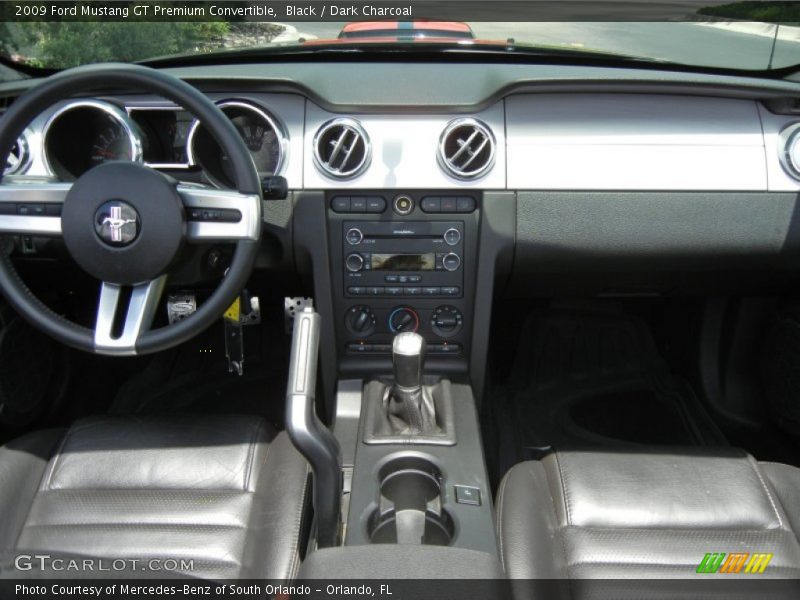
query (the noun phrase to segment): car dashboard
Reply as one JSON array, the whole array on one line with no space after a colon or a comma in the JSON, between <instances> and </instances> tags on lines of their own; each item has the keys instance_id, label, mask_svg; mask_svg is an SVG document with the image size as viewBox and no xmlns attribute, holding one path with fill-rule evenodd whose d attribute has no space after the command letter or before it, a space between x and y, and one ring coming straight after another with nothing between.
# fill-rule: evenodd
<instances>
[{"instance_id":1,"label":"car dashboard","mask_svg":"<svg viewBox=\"0 0 800 600\"><path fill-rule=\"evenodd\" d=\"M265 242L263 266L299 274L314 296L321 315L329 386L340 375L385 371L394 334L410 330L425 334L432 364L443 372L470 376L479 390L484 378L492 301L498 295L530 297L558 295L645 296L732 286L766 286L791 278L798 251L797 193L800 189L800 114L795 103L800 86L790 81L735 76L602 67L509 64L486 70L481 64L353 63L279 63L269 64L210 65L165 69L199 87L235 122L261 177L281 176L288 182L288 198L264 202ZM71 180L106 160L137 160L188 184L218 188L232 187L226 156L200 123L180 107L160 98L123 90L60 102L33 121L20 141L7 181ZM0 85L0 95L12 99L28 83Z\"/></svg>"}]
</instances>

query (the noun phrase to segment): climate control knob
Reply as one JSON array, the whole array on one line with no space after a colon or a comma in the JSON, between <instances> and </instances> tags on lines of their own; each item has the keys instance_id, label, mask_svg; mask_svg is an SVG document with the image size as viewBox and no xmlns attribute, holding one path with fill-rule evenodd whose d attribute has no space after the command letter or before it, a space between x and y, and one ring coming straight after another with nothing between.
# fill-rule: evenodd
<instances>
[{"instance_id":1,"label":"climate control knob","mask_svg":"<svg viewBox=\"0 0 800 600\"><path fill-rule=\"evenodd\" d=\"M345 316L345 326L349 332L360 338L366 338L374 332L376 323L376 317L369 307L364 305L357 305L349 309Z\"/></svg>"},{"instance_id":2,"label":"climate control knob","mask_svg":"<svg viewBox=\"0 0 800 600\"><path fill-rule=\"evenodd\" d=\"M436 308L433 312L430 323L432 331L442 338L447 338L452 337L458 333L463 326L463 316L457 308L451 305L443 305Z\"/></svg>"},{"instance_id":3,"label":"climate control knob","mask_svg":"<svg viewBox=\"0 0 800 600\"><path fill-rule=\"evenodd\" d=\"M345 261L345 265L348 271L353 272L357 272L362 270L364 266L364 259L361 255L356 253L352 253L347 256Z\"/></svg>"},{"instance_id":4,"label":"climate control knob","mask_svg":"<svg viewBox=\"0 0 800 600\"><path fill-rule=\"evenodd\" d=\"M420 322L418 314L412 308L405 306L394 309L390 314L388 320L388 328L392 333L411 332L418 332Z\"/></svg>"}]
</instances>

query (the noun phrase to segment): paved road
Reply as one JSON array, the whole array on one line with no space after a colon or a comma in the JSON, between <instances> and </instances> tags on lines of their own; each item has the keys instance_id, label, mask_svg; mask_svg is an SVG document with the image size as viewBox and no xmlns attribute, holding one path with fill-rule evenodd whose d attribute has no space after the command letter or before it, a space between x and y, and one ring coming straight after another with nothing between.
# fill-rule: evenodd
<instances>
[{"instance_id":1,"label":"paved road","mask_svg":"<svg viewBox=\"0 0 800 600\"><path fill-rule=\"evenodd\" d=\"M519 22L508 23L470 22L476 38L495 40L513 38L519 43L558 45L642 56L690 64L705 64L721 67L763 69L769 64L774 30L771 26L750 27L690 22ZM780 38L773 59L773 67L800 63L800 45L797 34ZM346 22L306 22L293 24L300 35L312 38L335 38Z\"/></svg>"}]
</instances>

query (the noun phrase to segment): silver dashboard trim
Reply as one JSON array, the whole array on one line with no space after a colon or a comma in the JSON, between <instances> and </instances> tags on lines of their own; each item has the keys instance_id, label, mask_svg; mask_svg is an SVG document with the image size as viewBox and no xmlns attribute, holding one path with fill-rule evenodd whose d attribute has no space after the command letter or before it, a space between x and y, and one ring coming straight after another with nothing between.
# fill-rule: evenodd
<instances>
[{"instance_id":1,"label":"silver dashboard trim","mask_svg":"<svg viewBox=\"0 0 800 600\"><path fill-rule=\"evenodd\" d=\"M507 97L506 104L508 142L508 188L522 190L566 190L759 191L768 190L765 144L756 101L747 100L678 96L599 94L523 94Z\"/></svg>"},{"instance_id":2,"label":"silver dashboard trim","mask_svg":"<svg viewBox=\"0 0 800 600\"><path fill-rule=\"evenodd\" d=\"M448 112L437 114L389 113L385 114L355 113L348 116L359 121L363 129L368 132L372 149L370 165L361 173L347 180L338 180L323 174L316 166L314 156L315 134L323 124L342 116L326 111L307 99L306 110L305 151L303 157L304 173L303 188L311 189L506 189L506 155L504 103L500 101L486 109L469 116L479 120L492 130L496 139L495 167L479 179L465 180L456 178L443 170L436 159L441 132L455 116Z\"/></svg>"},{"instance_id":3,"label":"silver dashboard trim","mask_svg":"<svg viewBox=\"0 0 800 600\"><path fill-rule=\"evenodd\" d=\"M437 164L435 148L442 130L454 114L352 113L370 133L373 163L363 173L346 182L323 176L315 167L313 157L313 134L321 124L343 115L328 112L301 95L288 93L250 93L237 96L248 103L269 103L271 114L278 115L287 132L287 150L282 168L292 190L353 188L416 189L481 189L710 191L800 191L800 182L781 164L781 131L799 121L798 115L774 114L755 99L672 95L650 93L622 94L609 91L597 94L524 92L511 95L470 116L485 122L498 139L495 169L477 181L462 181L443 172ZM25 131L30 151L30 165L7 180L54 179L44 157L43 133L45 124L74 101L63 101L44 111ZM128 109L177 110L168 101L145 95L119 97ZM217 102L225 102L230 96L215 92L208 96ZM561 112L554 112L554 104L561 104ZM154 165L165 169L181 165Z\"/></svg>"}]
</instances>

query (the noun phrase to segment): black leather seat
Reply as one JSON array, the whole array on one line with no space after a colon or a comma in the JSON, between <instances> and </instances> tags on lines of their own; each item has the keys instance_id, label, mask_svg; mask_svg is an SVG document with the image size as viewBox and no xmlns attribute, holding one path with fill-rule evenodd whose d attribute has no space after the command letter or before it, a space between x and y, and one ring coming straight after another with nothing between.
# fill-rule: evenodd
<instances>
[{"instance_id":1,"label":"black leather seat","mask_svg":"<svg viewBox=\"0 0 800 600\"><path fill-rule=\"evenodd\" d=\"M66 431L50 430L27 435L0 448L0 543L6 557L24 552L115 559L160 559L162 568L175 568L167 559L194 561L186 575L215 579L244 577L278 579L293 578L298 568L308 481L307 465L284 433L278 434L265 421L241 416L178 416L174 417L89 418L78 422Z\"/></svg>"},{"instance_id":2,"label":"black leather seat","mask_svg":"<svg viewBox=\"0 0 800 600\"><path fill-rule=\"evenodd\" d=\"M696 572L707 553L745 554L741 574L754 554L773 554L760 577L800 578L800 469L780 464L757 462L745 452L730 450L700 453L663 450L650 452L556 452L541 460L518 464L507 473L498 491L497 512L499 542L504 569L511 578L691 578L702 576Z\"/></svg>"}]
</instances>

